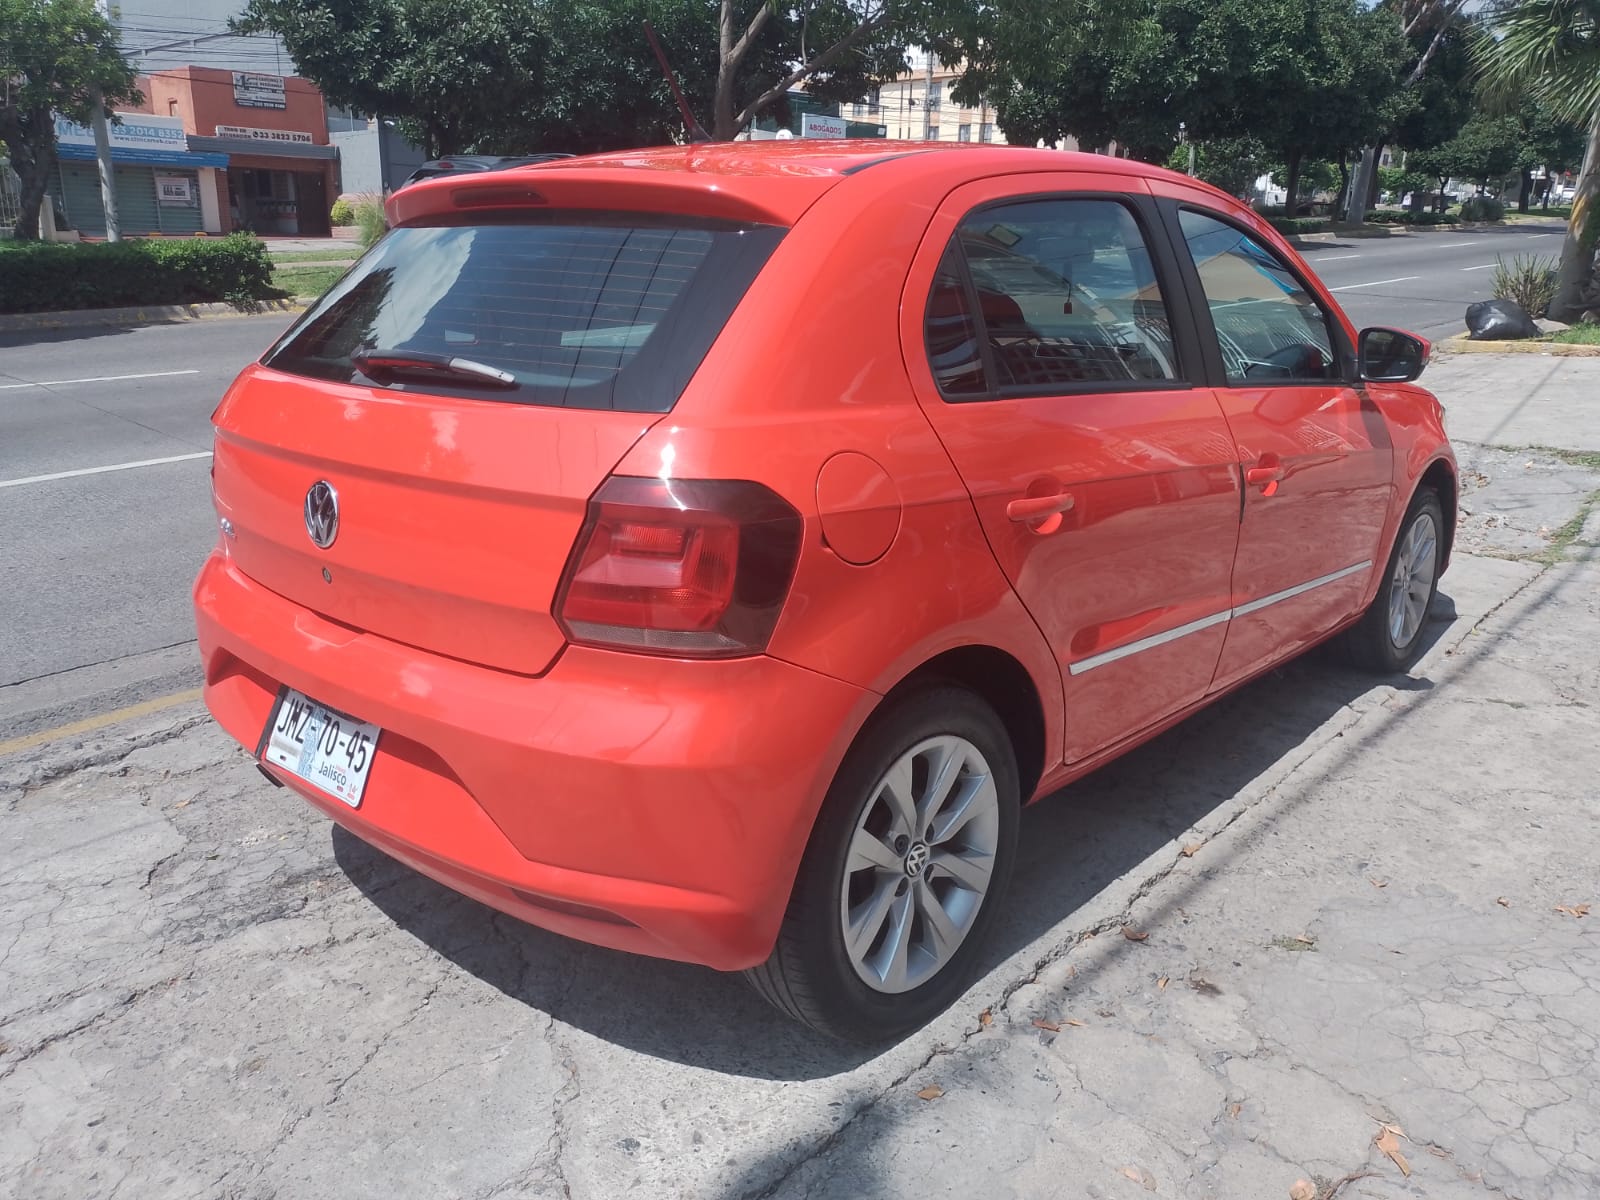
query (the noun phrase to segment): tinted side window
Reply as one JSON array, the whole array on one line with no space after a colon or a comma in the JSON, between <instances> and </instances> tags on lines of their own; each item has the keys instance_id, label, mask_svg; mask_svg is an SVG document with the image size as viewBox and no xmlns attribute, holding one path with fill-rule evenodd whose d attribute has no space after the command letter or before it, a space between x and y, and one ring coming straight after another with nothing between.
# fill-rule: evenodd
<instances>
[{"instance_id":1,"label":"tinted side window","mask_svg":"<svg viewBox=\"0 0 1600 1200\"><path fill-rule=\"evenodd\" d=\"M1190 209L1180 213L1182 232L1204 288L1229 382L1237 386L1271 381L1325 381L1338 378L1339 371L1326 314L1280 258L1240 230Z\"/></svg>"},{"instance_id":2,"label":"tinted side window","mask_svg":"<svg viewBox=\"0 0 1600 1200\"><path fill-rule=\"evenodd\" d=\"M987 391L981 351L969 293L962 275L959 249L952 243L941 260L930 294L925 315L925 342L932 372L942 394L951 399L977 398Z\"/></svg>"},{"instance_id":3,"label":"tinted side window","mask_svg":"<svg viewBox=\"0 0 1600 1200\"><path fill-rule=\"evenodd\" d=\"M1068 391L1130 390L1150 381L1170 381L1181 378L1167 311L1143 236L1131 210L1114 200L1047 198L983 208L967 217L955 236L972 281L982 332L999 394L1035 394Z\"/></svg>"}]
</instances>

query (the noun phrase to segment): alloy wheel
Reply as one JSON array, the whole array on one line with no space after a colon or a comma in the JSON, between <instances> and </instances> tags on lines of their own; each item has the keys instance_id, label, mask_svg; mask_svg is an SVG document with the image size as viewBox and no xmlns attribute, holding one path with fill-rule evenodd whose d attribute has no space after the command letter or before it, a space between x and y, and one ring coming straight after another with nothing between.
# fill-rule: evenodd
<instances>
[{"instance_id":1,"label":"alloy wheel","mask_svg":"<svg viewBox=\"0 0 1600 1200\"><path fill-rule=\"evenodd\" d=\"M1431 512L1421 511L1408 528L1396 559L1390 586L1388 614L1388 633L1395 647L1400 650L1408 648L1421 629L1432 593L1437 566L1438 530Z\"/></svg>"},{"instance_id":2,"label":"alloy wheel","mask_svg":"<svg viewBox=\"0 0 1600 1200\"><path fill-rule=\"evenodd\" d=\"M905 752L879 780L858 818L848 851L838 910L847 955L859 979L878 992L908 992L933 978L954 956L974 924L990 888L1000 836L999 798L989 763L973 743L959 736L944 735L924 740Z\"/></svg>"}]
</instances>

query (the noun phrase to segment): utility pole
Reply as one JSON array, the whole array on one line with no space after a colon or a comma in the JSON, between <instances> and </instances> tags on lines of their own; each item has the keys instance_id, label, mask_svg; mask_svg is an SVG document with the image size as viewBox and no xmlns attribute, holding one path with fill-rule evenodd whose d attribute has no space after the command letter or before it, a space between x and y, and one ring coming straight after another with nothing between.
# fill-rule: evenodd
<instances>
[{"instance_id":1,"label":"utility pole","mask_svg":"<svg viewBox=\"0 0 1600 1200\"><path fill-rule=\"evenodd\" d=\"M924 121L923 140L929 140L931 136L931 125L933 101L932 94L934 67L933 53L929 52L926 58L926 70L924 100Z\"/></svg>"},{"instance_id":2,"label":"utility pole","mask_svg":"<svg viewBox=\"0 0 1600 1200\"><path fill-rule=\"evenodd\" d=\"M107 240L112 243L121 242L120 226L115 187L114 168L111 155L108 121L106 117L102 90L97 84L89 89L92 108L92 121Z\"/></svg>"}]
</instances>

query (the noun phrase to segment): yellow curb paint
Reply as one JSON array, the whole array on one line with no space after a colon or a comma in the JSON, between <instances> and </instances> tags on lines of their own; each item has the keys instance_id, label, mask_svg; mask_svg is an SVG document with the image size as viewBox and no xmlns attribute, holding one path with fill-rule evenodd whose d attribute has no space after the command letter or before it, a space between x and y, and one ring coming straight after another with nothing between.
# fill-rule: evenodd
<instances>
[{"instance_id":1,"label":"yellow curb paint","mask_svg":"<svg viewBox=\"0 0 1600 1200\"><path fill-rule=\"evenodd\" d=\"M53 741L95 731L120 722L148 715L199 699L203 689L195 688L161 697L155 698L96 716L9 740L0 743L0 757L35 748Z\"/></svg>"}]
</instances>

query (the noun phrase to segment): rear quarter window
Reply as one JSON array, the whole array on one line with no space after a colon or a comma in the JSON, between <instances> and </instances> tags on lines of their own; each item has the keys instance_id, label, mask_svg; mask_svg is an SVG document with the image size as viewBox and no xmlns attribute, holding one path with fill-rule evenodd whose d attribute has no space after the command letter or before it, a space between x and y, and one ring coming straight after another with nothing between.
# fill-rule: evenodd
<instances>
[{"instance_id":1,"label":"rear quarter window","mask_svg":"<svg viewBox=\"0 0 1600 1200\"><path fill-rule=\"evenodd\" d=\"M381 384L363 374L354 360L363 353L394 351L458 357L512 374L514 385L490 391L444 379L388 383L388 389L573 408L668 412L783 235L777 227L614 214L553 212L393 230L319 301L263 361L274 369L332 381Z\"/></svg>"}]
</instances>

